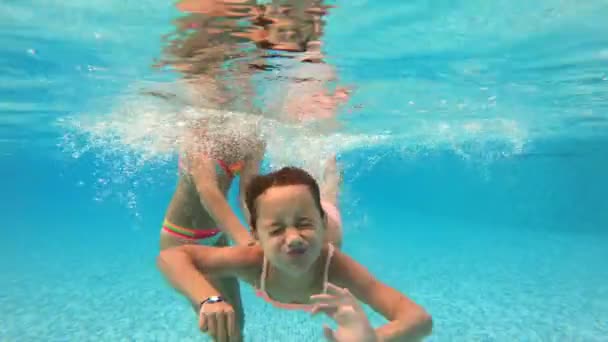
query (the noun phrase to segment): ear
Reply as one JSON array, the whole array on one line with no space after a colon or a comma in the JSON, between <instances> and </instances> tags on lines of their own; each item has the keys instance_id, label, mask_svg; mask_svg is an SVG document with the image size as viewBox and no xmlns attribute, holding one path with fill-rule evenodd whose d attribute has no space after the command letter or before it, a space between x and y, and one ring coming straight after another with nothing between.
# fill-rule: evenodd
<instances>
[{"instance_id":1,"label":"ear","mask_svg":"<svg viewBox=\"0 0 608 342\"><path fill-rule=\"evenodd\" d=\"M322 220L324 229L326 232L329 226L329 221L328 216L325 210L322 210Z\"/></svg>"}]
</instances>

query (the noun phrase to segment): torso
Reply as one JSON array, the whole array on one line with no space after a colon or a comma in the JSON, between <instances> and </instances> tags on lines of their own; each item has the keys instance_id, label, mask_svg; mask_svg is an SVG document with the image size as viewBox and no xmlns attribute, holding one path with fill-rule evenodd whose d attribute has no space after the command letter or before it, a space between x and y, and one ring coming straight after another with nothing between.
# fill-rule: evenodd
<instances>
[{"instance_id":1,"label":"torso","mask_svg":"<svg viewBox=\"0 0 608 342\"><path fill-rule=\"evenodd\" d=\"M188 153L181 152L181 156L189 159L194 158L212 158L214 163L220 160L229 165L245 161L253 152L254 148L261 143L255 124L241 125L241 131L237 131L237 118L229 118L229 121L219 120L205 127L193 130L198 136L189 138L191 143ZM177 225L194 229L208 229L218 225L203 205L194 180L192 176L184 172L180 172L177 186L166 213L167 218ZM235 178L223 172L217 173L218 187L225 197L234 179ZM218 128L220 123L224 123L226 127Z\"/></svg>"},{"instance_id":2,"label":"torso","mask_svg":"<svg viewBox=\"0 0 608 342\"><path fill-rule=\"evenodd\" d=\"M208 229L216 226L215 221L204 207L201 202L200 196L193 181L187 177L180 176L178 180L177 188L170 202L166 215L167 218L177 225L194 229ZM227 190L231 182L228 178L220 181L220 189L226 197Z\"/></svg>"},{"instance_id":3,"label":"torso","mask_svg":"<svg viewBox=\"0 0 608 342\"><path fill-rule=\"evenodd\" d=\"M317 279L311 288L311 286L303 287L299 289L295 286L286 286L281 284L277 281L273 281L273 272L269 264L265 267L268 267L265 284L263 284L263 263L267 262L264 258L259 273L254 285L259 295L264 297L274 305L280 306L286 304L295 304L292 309L298 309L309 310L310 296L322 293L326 290L326 283L329 279L329 271L334 252L335 247L329 245L323 249L324 256L319 261L315 266L314 264L316 274L315 279Z\"/></svg>"}]
</instances>

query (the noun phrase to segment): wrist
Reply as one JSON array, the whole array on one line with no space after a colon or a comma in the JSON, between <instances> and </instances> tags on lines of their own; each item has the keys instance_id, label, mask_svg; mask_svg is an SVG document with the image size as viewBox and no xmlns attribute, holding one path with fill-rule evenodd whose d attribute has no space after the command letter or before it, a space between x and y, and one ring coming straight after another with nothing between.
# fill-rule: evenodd
<instances>
[{"instance_id":1,"label":"wrist","mask_svg":"<svg viewBox=\"0 0 608 342\"><path fill-rule=\"evenodd\" d=\"M225 301L221 295L213 295L215 296L210 296L202 300L198 303L198 308L199 312L202 310L205 304L212 304Z\"/></svg>"}]
</instances>

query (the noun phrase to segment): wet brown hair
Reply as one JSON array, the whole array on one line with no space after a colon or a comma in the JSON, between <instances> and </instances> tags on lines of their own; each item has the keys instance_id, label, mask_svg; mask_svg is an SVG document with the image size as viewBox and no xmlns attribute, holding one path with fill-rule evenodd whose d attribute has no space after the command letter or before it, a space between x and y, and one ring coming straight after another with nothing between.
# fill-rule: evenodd
<instances>
[{"instance_id":1,"label":"wet brown hair","mask_svg":"<svg viewBox=\"0 0 608 342\"><path fill-rule=\"evenodd\" d=\"M250 214L250 224L253 231L256 231L257 212L256 203L256 199L266 191L271 188L276 186L303 185L308 188L319 211L323 219L325 215L321 205L320 192L319 186L315 179L306 171L297 167L283 167L283 168L265 175L258 175L253 178L247 187L245 201Z\"/></svg>"}]
</instances>

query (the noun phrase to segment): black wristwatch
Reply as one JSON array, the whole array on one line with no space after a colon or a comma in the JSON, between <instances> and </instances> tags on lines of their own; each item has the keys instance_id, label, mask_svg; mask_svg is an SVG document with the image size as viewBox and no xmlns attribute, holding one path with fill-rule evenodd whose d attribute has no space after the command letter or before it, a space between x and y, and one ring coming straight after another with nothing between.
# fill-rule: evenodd
<instances>
[{"instance_id":1,"label":"black wristwatch","mask_svg":"<svg viewBox=\"0 0 608 342\"><path fill-rule=\"evenodd\" d=\"M222 296L211 296L207 298L199 303L199 313L202 308L203 305L207 303L210 304L218 303L219 302L223 302L224 300Z\"/></svg>"}]
</instances>

